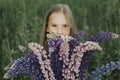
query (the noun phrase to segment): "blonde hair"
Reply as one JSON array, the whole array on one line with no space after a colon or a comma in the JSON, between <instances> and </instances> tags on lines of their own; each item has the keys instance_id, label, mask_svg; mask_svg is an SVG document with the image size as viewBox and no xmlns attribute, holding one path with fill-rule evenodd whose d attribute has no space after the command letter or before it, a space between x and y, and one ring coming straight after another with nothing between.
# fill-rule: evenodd
<instances>
[{"instance_id":1,"label":"blonde hair","mask_svg":"<svg viewBox=\"0 0 120 80\"><path fill-rule=\"evenodd\" d=\"M47 49L47 39L46 41L47 37L46 38L47 31L46 31L48 24L49 20L49 16L50 17L52 13L56 12L60 12L64 13L67 18L69 21L69 23L71 27L70 32L70 36L72 36L76 31L76 26L74 18L72 13L71 10L67 4L59 4L55 5L51 8L50 9L46 15L43 27L41 34L41 36L40 40L41 38L40 42L42 46L44 46L45 49Z\"/></svg>"}]
</instances>

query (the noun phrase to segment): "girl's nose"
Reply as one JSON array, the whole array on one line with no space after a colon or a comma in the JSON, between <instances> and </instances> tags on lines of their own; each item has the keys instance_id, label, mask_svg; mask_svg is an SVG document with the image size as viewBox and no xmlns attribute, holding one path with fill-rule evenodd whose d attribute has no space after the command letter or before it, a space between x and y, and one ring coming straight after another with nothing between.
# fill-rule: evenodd
<instances>
[{"instance_id":1,"label":"girl's nose","mask_svg":"<svg viewBox=\"0 0 120 80\"><path fill-rule=\"evenodd\" d=\"M58 30L58 35L62 35L63 33L62 34L63 31L61 27L59 27Z\"/></svg>"}]
</instances>

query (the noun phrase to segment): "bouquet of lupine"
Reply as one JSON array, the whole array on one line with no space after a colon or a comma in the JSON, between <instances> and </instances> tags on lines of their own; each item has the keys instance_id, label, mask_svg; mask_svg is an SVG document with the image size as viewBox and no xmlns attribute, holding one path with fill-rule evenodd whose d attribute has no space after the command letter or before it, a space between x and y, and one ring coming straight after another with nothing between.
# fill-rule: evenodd
<instances>
[{"instance_id":1,"label":"bouquet of lupine","mask_svg":"<svg viewBox=\"0 0 120 80\"><path fill-rule=\"evenodd\" d=\"M89 80L97 80L107 73L111 71L116 69L120 70L120 61L119 61L108 63L99 68L96 68L96 70L86 74L89 64L96 49L97 50L102 50L102 49L99 45L100 43L104 41L109 40L116 38L118 38L118 35L114 33L110 32L106 32L100 33L96 35L92 35L84 39L86 35L84 32L80 31L78 32L72 36L64 36L66 35L57 36L54 34L47 34L47 45L48 43L47 49L49 50L45 50L45 48L39 44L37 43L29 43L27 48L23 47L24 46L19 46L19 49L26 54L22 57L12 62L5 68L7 71L4 76L4 78L10 78L14 76L16 76L20 74L28 74L36 80Z\"/></svg>"}]
</instances>

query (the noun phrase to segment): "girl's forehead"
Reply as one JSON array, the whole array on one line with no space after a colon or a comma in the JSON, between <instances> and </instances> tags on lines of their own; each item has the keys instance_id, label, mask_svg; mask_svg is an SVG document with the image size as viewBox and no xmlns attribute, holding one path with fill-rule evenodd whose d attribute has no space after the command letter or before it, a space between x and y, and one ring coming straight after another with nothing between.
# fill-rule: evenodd
<instances>
[{"instance_id":1,"label":"girl's forehead","mask_svg":"<svg viewBox=\"0 0 120 80\"><path fill-rule=\"evenodd\" d=\"M66 16L65 13L61 12L54 12L48 17L54 17L54 18L58 16Z\"/></svg>"},{"instance_id":2,"label":"girl's forehead","mask_svg":"<svg viewBox=\"0 0 120 80\"><path fill-rule=\"evenodd\" d=\"M57 21L55 20L63 21L69 23L70 23L70 19L69 18L65 13L61 12L56 12L52 13L49 17L49 22L52 21Z\"/></svg>"}]
</instances>

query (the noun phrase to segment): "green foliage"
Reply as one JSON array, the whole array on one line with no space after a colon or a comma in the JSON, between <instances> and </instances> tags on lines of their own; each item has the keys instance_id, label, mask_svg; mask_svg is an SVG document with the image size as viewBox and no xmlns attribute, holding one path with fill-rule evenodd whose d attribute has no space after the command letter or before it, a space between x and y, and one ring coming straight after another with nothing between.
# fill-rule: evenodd
<instances>
[{"instance_id":1,"label":"green foliage","mask_svg":"<svg viewBox=\"0 0 120 80\"><path fill-rule=\"evenodd\" d=\"M78 29L86 32L89 34L96 34L96 33L105 31L109 31L120 34L120 22L119 24L120 18L120 4L119 6L120 1L118 0L75 0L48 0L0 0L0 80L5 80L2 78L5 72L3 69L6 67L9 62L22 56L20 53L18 49L19 44L27 46L27 43L32 42L38 42L39 44L40 36L40 32L43 25L45 14L52 5L59 3L64 3L69 5L72 10L73 14L75 18ZM96 52L92 61L90 65L89 70L90 71L102 65L103 64L110 62L111 60L115 61L120 60L120 51L119 46L120 48L120 38L117 39L112 41L110 41L106 42L101 45L103 47L103 51L101 52ZM120 71L114 71L110 73L103 77L103 79L108 80L119 80L120 78ZM30 80L29 76L27 74L26 76L20 75L21 76L14 78L8 80Z\"/></svg>"}]
</instances>

